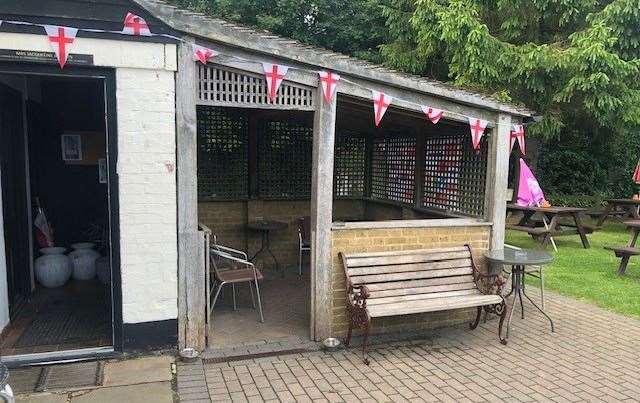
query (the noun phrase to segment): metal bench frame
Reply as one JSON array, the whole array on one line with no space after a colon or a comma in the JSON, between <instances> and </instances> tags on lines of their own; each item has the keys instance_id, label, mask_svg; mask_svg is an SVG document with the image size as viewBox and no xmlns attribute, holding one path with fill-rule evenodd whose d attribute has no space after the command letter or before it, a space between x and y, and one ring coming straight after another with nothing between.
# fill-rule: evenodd
<instances>
[{"instance_id":1,"label":"metal bench frame","mask_svg":"<svg viewBox=\"0 0 640 403\"><path fill-rule=\"evenodd\" d=\"M363 360L365 364L369 366L369 360L367 354L368 343L370 334L371 318L367 308L367 299L371 296L366 284L354 285L348 273L349 266L347 260L350 255L340 252L339 255L342 262L346 278L346 304L349 323L345 346L349 347L354 327L364 331L362 347ZM479 324L482 312L495 314L499 316L498 337L503 346L507 344L507 340L502 335L503 324L506 317L506 303L502 295L502 289L505 282L499 274L485 274L480 272L476 266L470 246L464 245L469 250L473 278L473 282L481 294L487 295L492 294L500 296L501 302L488 305L484 304L476 306L477 310L476 318L470 325L471 330L475 329ZM416 250L417 253L421 252L438 253L440 249L431 249L427 250ZM438 311L450 310L445 308ZM402 251L397 254L409 252ZM424 312L436 312L430 310Z\"/></svg>"}]
</instances>

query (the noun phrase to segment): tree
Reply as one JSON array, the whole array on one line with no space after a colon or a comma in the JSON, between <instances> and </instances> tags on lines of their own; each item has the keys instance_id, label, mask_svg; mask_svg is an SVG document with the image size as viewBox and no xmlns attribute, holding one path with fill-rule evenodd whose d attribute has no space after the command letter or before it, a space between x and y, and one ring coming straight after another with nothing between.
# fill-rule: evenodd
<instances>
[{"instance_id":1,"label":"tree","mask_svg":"<svg viewBox=\"0 0 640 403\"><path fill-rule=\"evenodd\" d=\"M384 18L379 0L316 0L312 1L290 0L172 0L175 4L187 7L197 11L262 29L309 44L319 46L381 63L378 47L384 42L386 31Z\"/></svg>"}]
</instances>

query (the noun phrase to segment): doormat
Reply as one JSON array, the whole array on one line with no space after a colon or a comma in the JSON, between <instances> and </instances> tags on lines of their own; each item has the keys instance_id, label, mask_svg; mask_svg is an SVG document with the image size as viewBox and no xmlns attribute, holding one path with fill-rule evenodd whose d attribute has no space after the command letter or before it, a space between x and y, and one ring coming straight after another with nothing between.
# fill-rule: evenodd
<instances>
[{"instance_id":1,"label":"doormat","mask_svg":"<svg viewBox=\"0 0 640 403\"><path fill-rule=\"evenodd\" d=\"M111 340L111 326L107 309L96 304L87 305L82 303L73 303L74 301L61 302L57 301L50 304L42 311L38 313L17 340L14 347L27 347L49 345L57 345L96 340Z\"/></svg>"},{"instance_id":2,"label":"doormat","mask_svg":"<svg viewBox=\"0 0 640 403\"><path fill-rule=\"evenodd\" d=\"M61 390L100 386L103 384L104 374L104 362L100 361L94 362L86 362L46 366L28 367L14 369L10 370L9 382L15 394L19 394L41 392L52 390Z\"/></svg>"}]
</instances>

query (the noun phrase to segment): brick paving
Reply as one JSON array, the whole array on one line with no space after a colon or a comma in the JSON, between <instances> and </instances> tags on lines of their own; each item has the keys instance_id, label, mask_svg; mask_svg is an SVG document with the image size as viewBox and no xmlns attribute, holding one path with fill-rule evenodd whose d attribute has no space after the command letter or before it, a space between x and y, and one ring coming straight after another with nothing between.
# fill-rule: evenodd
<instances>
[{"instance_id":1,"label":"brick paving","mask_svg":"<svg viewBox=\"0 0 640 403\"><path fill-rule=\"evenodd\" d=\"M387 342L373 346L370 367L363 366L358 349L328 353L320 351L214 364L183 364L178 369L178 392L182 402L235 401L242 402L275 401L371 402L400 401L423 402L545 401L562 402L595 401L640 401L640 320L624 317L572 299L547 293L547 312L555 319L556 333L550 333L548 322L527 305L525 321L515 312L508 346L501 345L496 338L497 321L489 320L473 332L462 326L434 331L410 341Z\"/></svg>"}]
</instances>

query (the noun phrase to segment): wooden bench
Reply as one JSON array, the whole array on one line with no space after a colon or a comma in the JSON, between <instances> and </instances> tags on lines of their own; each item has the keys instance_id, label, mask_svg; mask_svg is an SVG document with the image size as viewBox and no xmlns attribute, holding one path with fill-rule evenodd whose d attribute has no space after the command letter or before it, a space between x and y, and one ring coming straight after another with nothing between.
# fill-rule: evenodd
<instances>
[{"instance_id":1,"label":"wooden bench","mask_svg":"<svg viewBox=\"0 0 640 403\"><path fill-rule=\"evenodd\" d=\"M506 313L506 305L501 293L503 281L498 275L486 275L479 272L473 259L469 245L461 247L406 251L339 254L345 270L347 289L347 306L349 325L345 345L349 346L354 326L364 330L363 351L364 362L368 365L367 346L372 318L414 314L477 307L477 318L470 326L474 330L479 322L482 310L500 315L498 335L502 343L506 345L506 339L502 337L502 328ZM482 293L481 288L492 288L494 293Z\"/></svg>"},{"instance_id":2,"label":"wooden bench","mask_svg":"<svg viewBox=\"0 0 640 403\"><path fill-rule=\"evenodd\" d=\"M632 247L631 246L619 247L605 246L605 249L609 250L614 251L616 258L622 258L618 269L618 275L624 275L628 263L631 256L636 256L640 255L640 248Z\"/></svg>"}]
</instances>

